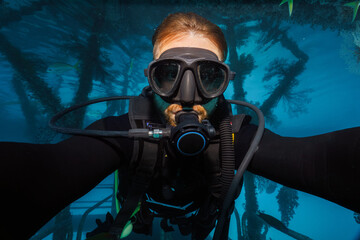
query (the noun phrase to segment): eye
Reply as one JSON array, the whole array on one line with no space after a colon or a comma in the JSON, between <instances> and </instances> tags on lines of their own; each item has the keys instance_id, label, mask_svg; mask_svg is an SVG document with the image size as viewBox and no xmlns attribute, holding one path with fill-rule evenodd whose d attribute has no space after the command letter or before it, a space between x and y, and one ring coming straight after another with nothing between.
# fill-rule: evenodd
<instances>
[{"instance_id":1,"label":"eye","mask_svg":"<svg viewBox=\"0 0 360 240\"><path fill-rule=\"evenodd\" d=\"M175 82L177 76L179 67L178 64L171 62L164 62L155 67L153 71L152 72L152 78L154 82L157 86L159 90L166 92L170 91L172 88Z\"/></svg>"},{"instance_id":2,"label":"eye","mask_svg":"<svg viewBox=\"0 0 360 240\"><path fill-rule=\"evenodd\" d=\"M222 85L225 81L226 75L225 71L222 66L216 63L208 61L202 63L200 63L198 67L198 71L200 78L202 84L205 90L210 93L216 92Z\"/></svg>"}]
</instances>

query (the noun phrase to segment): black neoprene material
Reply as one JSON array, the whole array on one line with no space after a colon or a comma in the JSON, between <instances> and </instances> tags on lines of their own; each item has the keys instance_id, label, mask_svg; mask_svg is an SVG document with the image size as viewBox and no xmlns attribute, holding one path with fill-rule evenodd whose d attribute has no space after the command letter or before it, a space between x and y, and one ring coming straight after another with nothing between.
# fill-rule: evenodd
<instances>
[{"instance_id":1,"label":"black neoprene material","mask_svg":"<svg viewBox=\"0 0 360 240\"><path fill-rule=\"evenodd\" d=\"M0 227L0 231L4 239L26 239L32 236L43 225L66 206L89 191L108 175L123 165L127 165L131 157L133 145L132 140L125 138L112 139L75 136L56 144L43 144L13 143L5 142L0 144L1 159L0 163L1 209L2 223ZM360 127L310 137L300 138L282 137L266 130L258 150L249 167L249 171L290 187L322 197L354 211L360 212ZM236 169L247 150L257 126L244 125L235 136ZM130 126L127 114L119 117L110 117L96 122L88 128L102 130L128 130Z\"/></svg>"},{"instance_id":2,"label":"black neoprene material","mask_svg":"<svg viewBox=\"0 0 360 240\"><path fill-rule=\"evenodd\" d=\"M356 212L360 212L360 127L356 127L314 136L301 138L287 137L280 136L268 130L265 130L260 146L249 166L248 170L256 174L267 178L282 184L326 199ZM235 150L236 160L239 160L245 153L251 137L257 127L253 125L249 125L241 129L235 137L236 146Z\"/></svg>"}]
</instances>

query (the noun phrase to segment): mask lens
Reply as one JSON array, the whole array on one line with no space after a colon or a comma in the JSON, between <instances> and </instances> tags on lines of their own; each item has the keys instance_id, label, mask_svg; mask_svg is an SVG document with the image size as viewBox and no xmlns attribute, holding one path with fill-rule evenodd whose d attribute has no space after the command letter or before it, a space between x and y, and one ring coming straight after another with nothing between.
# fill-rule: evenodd
<instances>
[{"instance_id":1,"label":"mask lens","mask_svg":"<svg viewBox=\"0 0 360 240\"><path fill-rule=\"evenodd\" d=\"M208 94L212 94L217 93L226 81L226 72L224 68L219 64L209 61L204 61L198 65L198 72L200 79L202 85L204 89Z\"/></svg>"},{"instance_id":2,"label":"mask lens","mask_svg":"<svg viewBox=\"0 0 360 240\"><path fill-rule=\"evenodd\" d=\"M172 89L174 86L179 70L179 64L178 64L174 62L163 62L156 66L152 71L152 79L159 91L160 91L164 93L169 93Z\"/></svg>"}]
</instances>

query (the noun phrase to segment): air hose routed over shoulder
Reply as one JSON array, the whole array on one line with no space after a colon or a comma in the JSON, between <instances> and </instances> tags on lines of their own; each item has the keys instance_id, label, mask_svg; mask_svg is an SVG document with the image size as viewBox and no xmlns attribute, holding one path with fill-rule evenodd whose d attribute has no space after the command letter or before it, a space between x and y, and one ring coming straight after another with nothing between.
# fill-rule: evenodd
<instances>
[{"instance_id":1,"label":"air hose routed over shoulder","mask_svg":"<svg viewBox=\"0 0 360 240\"><path fill-rule=\"evenodd\" d=\"M229 226L226 226L230 217L231 212L229 212L231 205L235 199L238 188L244 173L257 149L263 134L265 126L265 122L264 117L261 111L255 106L249 103L241 101L233 100L226 100L230 103L233 103L239 105L245 106L250 108L257 113L258 121L258 127L254 137L246 154L240 165L232 182L230 186L227 194L222 206L220 216L218 220L213 238L215 240L222 240L224 228L226 228Z\"/></svg>"},{"instance_id":2,"label":"air hose routed over shoulder","mask_svg":"<svg viewBox=\"0 0 360 240\"><path fill-rule=\"evenodd\" d=\"M232 141L232 128L230 122L230 117L229 110L227 104L221 104L221 109L224 113L223 118L222 118L219 126L220 134L220 145L221 167L221 193L220 197L221 199L221 203L223 203L227 195L229 188L234 177L235 164L235 160L234 147ZM227 221L224 226L225 228L222 233L223 237L228 235L228 227L229 221Z\"/></svg>"},{"instance_id":3,"label":"air hose routed over shoulder","mask_svg":"<svg viewBox=\"0 0 360 240\"><path fill-rule=\"evenodd\" d=\"M223 117L220 122L219 128L220 132L221 166L221 182L222 186L221 195L222 202L225 198L229 188L234 176L235 160L234 147L232 143L232 128L230 124L230 118L228 106L225 101L219 105Z\"/></svg>"}]
</instances>

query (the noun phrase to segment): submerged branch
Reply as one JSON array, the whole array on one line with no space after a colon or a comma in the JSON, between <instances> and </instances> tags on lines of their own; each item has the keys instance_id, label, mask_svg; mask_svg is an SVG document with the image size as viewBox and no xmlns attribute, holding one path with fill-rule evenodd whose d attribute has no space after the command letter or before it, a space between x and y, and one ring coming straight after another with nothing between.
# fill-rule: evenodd
<instances>
[{"instance_id":1,"label":"submerged branch","mask_svg":"<svg viewBox=\"0 0 360 240\"><path fill-rule=\"evenodd\" d=\"M12 83L15 91L19 99L21 109L26 120L28 131L32 137L33 136L35 135L36 123L36 116L37 110L31 103L27 95L23 85L22 82L21 76L20 76L16 73L14 73L12 79Z\"/></svg>"},{"instance_id":2,"label":"submerged branch","mask_svg":"<svg viewBox=\"0 0 360 240\"><path fill-rule=\"evenodd\" d=\"M1 28L10 24L11 23L21 20L23 16L30 15L31 15L38 11L42 10L43 7L47 5L52 1L48 0L39 0L41 1L34 2L29 6L24 6L17 10L10 9L6 9L6 12L3 8L3 14L0 14L0 28Z\"/></svg>"},{"instance_id":3,"label":"submerged branch","mask_svg":"<svg viewBox=\"0 0 360 240\"><path fill-rule=\"evenodd\" d=\"M0 33L0 52L6 57L7 61L11 64L13 68L20 76L22 81L26 82L27 86L29 90L32 94L34 98L38 100L45 108L47 113L54 114L63 109L60 98L53 94L52 90L44 80L38 76L37 72L34 67L35 64L25 58L21 51L10 43L4 35Z\"/></svg>"},{"instance_id":4,"label":"submerged branch","mask_svg":"<svg viewBox=\"0 0 360 240\"><path fill-rule=\"evenodd\" d=\"M305 66L309 58L307 54L300 49L295 41L291 39L286 35L286 31L283 30L277 29L279 38L278 40L282 46L289 50L298 60L298 61L290 65L283 61L274 61L268 69L268 74L264 76L264 80L268 80L274 76L279 76L280 79L276 87L272 92L269 97L265 100L260 108L265 116L272 120L276 121L276 119L272 113L273 109L277 106L280 100L284 97L289 100L291 99L290 94L293 88L298 84L298 80L295 78L298 76L305 70ZM296 103L296 104L300 104L300 101Z\"/></svg>"},{"instance_id":5,"label":"submerged branch","mask_svg":"<svg viewBox=\"0 0 360 240\"><path fill-rule=\"evenodd\" d=\"M272 227L282 232L295 239L300 240L312 240L312 239L306 236L288 228L280 221L277 219L267 214L266 214L259 212L257 214L258 218L259 217Z\"/></svg>"},{"instance_id":6,"label":"submerged branch","mask_svg":"<svg viewBox=\"0 0 360 240\"><path fill-rule=\"evenodd\" d=\"M88 96L92 90L93 84L93 79L95 75L94 69L96 69L99 62L100 54L100 43L99 39L102 29L104 21L103 14L99 13L96 18L91 30L92 34L88 39L86 48L82 54L81 59L81 65L79 81L79 86L75 96L73 99L73 103L76 104L88 101L89 100ZM82 127L83 120L85 115L85 108L78 111L78 113L73 115L73 126L78 127Z\"/></svg>"}]
</instances>

